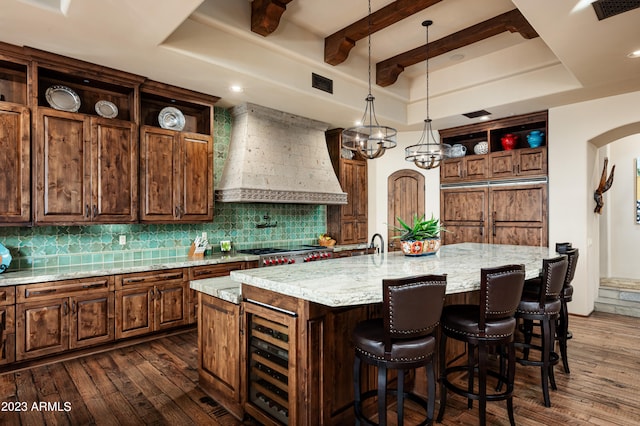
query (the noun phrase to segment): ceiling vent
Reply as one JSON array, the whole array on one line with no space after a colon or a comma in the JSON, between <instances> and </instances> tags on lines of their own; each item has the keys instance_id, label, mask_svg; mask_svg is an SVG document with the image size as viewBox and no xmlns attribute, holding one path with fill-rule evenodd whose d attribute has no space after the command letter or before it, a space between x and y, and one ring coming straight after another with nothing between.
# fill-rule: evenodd
<instances>
[{"instance_id":1,"label":"ceiling vent","mask_svg":"<svg viewBox=\"0 0 640 426\"><path fill-rule=\"evenodd\" d=\"M312 73L312 87L317 89L328 93L333 94L333 81L330 79L314 73Z\"/></svg>"},{"instance_id":2,"label":"ceiling vent","mask_svg":"<svg viewBox=\"0 0 640 426\"><path fill-rule=\"evenodd\" d=\"M475 111L467 113L461 114L463 115L470 119L479 117L483 116L487 116L491 114L491 113L485 110L477 110L479 111Z\"/></svg>"},{"instance_id":3,"label":"ceiling vent","mask_svg":"<svg viewBox=\"0 0 640 426\"><path fill-rule=\"evenodd\" d=\"M591 4L599 20L602 20L640 7L640 0L597 0Z\"/></svg>"}]
</instances>

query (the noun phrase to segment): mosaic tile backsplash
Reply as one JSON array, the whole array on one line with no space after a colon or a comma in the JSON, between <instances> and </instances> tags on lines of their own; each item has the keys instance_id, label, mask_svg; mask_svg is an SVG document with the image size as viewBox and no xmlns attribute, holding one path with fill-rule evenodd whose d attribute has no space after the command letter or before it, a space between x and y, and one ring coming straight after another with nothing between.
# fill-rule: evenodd
<instances>
[{"instance_id":1,"label":"mosaic tile backsplash","mask_svg":"<svg viewBox=\"0 0 640 426\"><path fill-rule=\"evenodd\" d=\"M94 264L145 259L163 259L185 256L194 238L205 232L215 251L219 240L232 240L235 248L262 247L271 245L300 244L310 244L315 242L318 235L326 230L326 205L314 205L245 203L217 203L214 209L213 223L180 225L151 225L147 224L49 227L0 227L0 242L9 249L13 258L9 270L88 264ZM222 172L230 138L231 116L225 108L215 108L214 158L214 182L216 185ZM256 228L257 223L278 223L274 228ZM126 245L119 245L120 235L126 235Z\"/></svg>"}]
</instances>

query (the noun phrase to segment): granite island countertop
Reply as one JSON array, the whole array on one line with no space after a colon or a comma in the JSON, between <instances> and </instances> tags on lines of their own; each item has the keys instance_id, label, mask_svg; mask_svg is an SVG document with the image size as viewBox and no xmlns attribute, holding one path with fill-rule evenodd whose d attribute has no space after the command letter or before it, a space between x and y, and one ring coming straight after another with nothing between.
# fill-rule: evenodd
<instances>
[{"instance_id":1,"label":"granite island countertop","mask_svg":"<svg viewBox=\"0 0 640 426\"><path fill-rule=\"evenodd\" d=\"M257 261L260 256L237 254L227 255L216 254L199 259L190 258L186 256L161 259L147 259L131 261L107 262L102 263L71 266L63 266L4 272L0 276L0 287L13 285L30 284L70 279L83 278L138 272L188 267L246 261Z\"/></svg>"},{"instance_id":2,"label":"granite island countertop","mask_svg":"<svg viewBox=\"0 0 640 426\"><path fill-rule=\"evenodd\" d=\"M230 277L236 282L276 292L331 307L378 303L382 302L382 279L404 277L427 274L447 274L447 294L451 294L472 291L480 289L480 269L484 267L492 267L510 264L524 264L526 279L537 277L542 269L542 259L557 256L554 250L543 247L463 243L443 246L436 255L417 257L404 256L401 252L385 253L335 259L319 262L232 271Z\"/></svg>"}]
</instances>

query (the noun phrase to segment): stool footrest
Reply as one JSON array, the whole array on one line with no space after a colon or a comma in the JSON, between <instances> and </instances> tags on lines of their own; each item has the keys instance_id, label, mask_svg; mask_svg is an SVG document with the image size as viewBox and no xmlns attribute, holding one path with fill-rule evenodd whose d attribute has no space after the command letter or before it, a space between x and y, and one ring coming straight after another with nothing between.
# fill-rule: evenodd
<instances>
[{"instance_id":1,"label":"stool footrest","mask_svg":"<svg viewBox=\"0 0 640 426\"><path fill-rule=\"evenodd\" d=\"M473 393L469 393L467 388L464 389L449 381L447 377L451 374L463 371L467 372L469 367L460 365L462 366L455 366L446 368L444 375L441 379L447 389L468 399L479 400L480 398L479 394ZM512 396L513 390L513 386L509 386L507 378L496 371L490 370L486 370L487 375L498 379L499 381L507 384L506 390L503 392L489 393L486 394L486 401L500 401L505 400ZM475 368L475 369L477 373L477 368Z\"/></svg>"},{"instance_id":2,"label":"stool footrest","mask_svg":"<svg viewBox=\"0 0 640 426\"><path fill-rule=\"evenodd\" d=\"M404 398L412 401L422 407L426 414L428 411L427 401L420 397L410 392L403 392ZM370 399L377 397L377 390L370 390L361 394L360 407L365 406L365 402ZM375 423L365 417L362 413L360 409L356 409L356 418L365 424L365 425L378 426L378 423ZM433 419L426 417L424 421L415 426L424 426L432 423ZM387 389L387 395L397 395L398 393L397 389Z\"/></svg>"}]
</instances>

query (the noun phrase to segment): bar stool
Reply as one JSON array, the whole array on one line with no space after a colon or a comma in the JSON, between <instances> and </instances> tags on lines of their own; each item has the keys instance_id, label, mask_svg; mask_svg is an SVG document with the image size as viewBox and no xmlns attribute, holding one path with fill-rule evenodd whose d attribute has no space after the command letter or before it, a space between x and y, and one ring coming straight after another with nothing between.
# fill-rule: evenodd
<instances>
[{"instance_id":1,"label":"bar stool","mask_svg":"<svg viewBox=\"0 0 640 426\"><path fill-rule=\"evenodd\" d=\"M556 338L558 341L564 370L568 375L570 371L568 363L567 348L567 341L573 337L568 329L569 320L567 303L572 301L573 290L572 282L575 275L579 253L578 248L572 248L571 243L556 243L556 252L560 254L567 254L568 266L560 298L561 304L559 317L556 326ZM538 294L541 281L540 277L526 280L523 294L534 297Z\"/></svg>"},{"instance_id":2,"label":"bar stool","mask_svg":"<svg viewBox=\"0 0 640 426\"><path fill-rule=\"evenodd\" d=\"M436 350L436 340L434 333L439 323L445 296L446 282L446 275L426 275L396 279L386 279L382 281L383 291L382 318L363 321L357 324L352 335L355 345L354 376L354 406L357 426L362 422L368 425L376 425L363 415L363 402L378 395L378 425L386 425L386 397L388 393L397 395L397 423L402 426L404 398L407 397L425 409L427 418L419 425L431 424L435 407L435 377L433 365L433 355ZM428 401L404 390L404 380L405 370L413 369L426 366L428 385ZM377 389L361 393L361 362L376 366L378 370ZM387 389L387 369L397 369L397 389Z\"/></svg>"},{"instance_id":3,"label":"bar stool","mask_svg":"<svg viewBox=\"0 0 640 426\"><path fill-rule=\"evenodd\" d=\"M515 318L523 320L524 343L518 341L515 346L523 349L523 357L517 359L518 363L527 366L538 366L541 370L541 378L544 402L545 407L550 407L549 389L549 382L554 390L556 389L553 367L559 360L558 354L554 351L556 322L559 317L561 304L560 297L568 266L567 255L543 260L543 269L537 294L524 293L515 313ZM541 345L535 345L531 343L533 335L532 330L535 324L541 327ZM529 360L529 352L532 349L540 351L540 360Z\"/></svg>"},{"instance_id":4,"label":"bar stool","mask_svg":"<svg viewBox=\"0 0 640 426\"><path fill-rule=\"evenodd\" d=\"M499 267L481 269L480 305L452 305L444 307L442 318L442 333L439 356L440 362L440 406L437 421L442 421L446 405L447 389L468 399L468 407L472 408L473 400L479 401L479 425L486 425L486 401L506 400L510 424L515 426L512 397L515 373L515 350L513 344L513 336L516 324L514 313L521 298L525 273L523 265L506 265ZM446 339L450 338L467 343L468 361L467 365L446 367ZM488 365L488 356L490 348L498 348L507 347L508 365L508 372L490 370ZM495 377L507 384L506 391L487 393L487 376ZM462 371L467 371L467 387L463 388L452 382L448 377ZM474 392L474 377L478 374L478 392ZM477 347L477 364L474 358Z\"/></svg>"}]
</instances>

